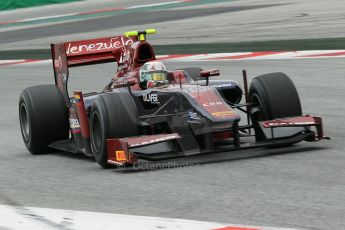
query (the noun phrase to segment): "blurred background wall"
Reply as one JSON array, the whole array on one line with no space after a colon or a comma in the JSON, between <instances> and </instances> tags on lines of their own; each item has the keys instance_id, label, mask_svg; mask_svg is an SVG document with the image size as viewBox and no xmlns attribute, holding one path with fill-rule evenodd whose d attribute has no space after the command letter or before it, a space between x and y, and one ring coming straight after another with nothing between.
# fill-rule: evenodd
<instances>
[{"instance_id":1,"label":"blurred background wall","mask_svg":"<svg viewBox=\"0 0 345 230\"><path fill-rule=\"evenodd\" d=\"M81 0L0 0L0 11L4 10L8 10L12 9L28 7L44 5L49 4L63 3L77 1L83 1Z\"/></svg>"}]
</instances>

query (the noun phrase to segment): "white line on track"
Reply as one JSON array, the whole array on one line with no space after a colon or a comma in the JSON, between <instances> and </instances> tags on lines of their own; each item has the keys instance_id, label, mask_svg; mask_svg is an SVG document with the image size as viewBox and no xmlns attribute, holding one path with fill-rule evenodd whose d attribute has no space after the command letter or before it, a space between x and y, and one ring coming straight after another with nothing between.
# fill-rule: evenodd
<instances>
[{"instance_id":1,"label":"white line on track","mask_svg":"<svg viewBox=\"0 0 345 230\"><path fill-rule=\"evenodd\" d=\"M147 7L160 6L174 4L184 2L186 1L170 1L172 2L157 3L153 4L139 5L134 6L125 8L126 9L132 9L143 8Z\"/></svg>"},{"instance_id":2,"label":"white line on track","mask_svg":"<svg viewBox=\"0 0 345 230\"><path fill-rule=\"evenodd\" d=\"M69 16L73 16L77 14L63 14L61 15L57 15L42 17L38 17L34 18L24 19L16 22L27 22L39 20L51 19L56 18L64 17Z\"/></svg>"},{"instance_id":3,"label":"white line on track","mask_svg":"<svg viewBox=\"0 0 345 230\"><path fill-rule=\"evenodd\" d=\"M3 64L3 65L7 64L11 64L23 61L26 61L23 59L18 59L14 60L0 60L0 65Z\"/></svg>"},{"instance_id":4,"label":"white line on track","mask_svg":"<svg viewBox=\"0 0 345 230\"><path fill-rule=\"evenodd\" d=\"M150 230L159 229L170 230L174 229L185 230L269 230L297 230L295 229L268 227L253 227L237 226L212 222L198 221L182 219L177 219L153 217L126 215L106 213L102 213L79 211L28 207L19 207L3 205L0 205L0 229L11 229L22 230L33 229L37 230L46 229L52 229L75 230L79 229L88 230L94 229L111 230L115 229L128 230Z\"/></svg>"}]
</instances>

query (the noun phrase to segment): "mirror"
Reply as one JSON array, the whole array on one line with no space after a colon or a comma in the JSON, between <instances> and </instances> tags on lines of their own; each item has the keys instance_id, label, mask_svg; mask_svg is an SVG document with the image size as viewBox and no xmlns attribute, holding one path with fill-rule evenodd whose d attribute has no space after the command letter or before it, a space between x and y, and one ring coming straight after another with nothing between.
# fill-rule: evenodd
<instances>
[{"instance_id":1,"label":"mirror","mask_svg":"<svg viewBox=\"0 0 345 230\"><path fill-rule=\"evenodd\" d=\"M210 70L204 70L200 72L200 77L205 78L211 77L214 76L219 76L220 74L220 73L219 69L212 69Z\"/></svg>"}]
</instances>

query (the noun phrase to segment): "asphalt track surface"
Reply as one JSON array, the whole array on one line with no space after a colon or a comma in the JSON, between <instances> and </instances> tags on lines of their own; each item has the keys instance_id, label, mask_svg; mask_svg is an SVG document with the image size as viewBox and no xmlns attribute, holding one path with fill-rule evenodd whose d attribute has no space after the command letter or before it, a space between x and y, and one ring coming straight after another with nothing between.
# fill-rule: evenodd
<instances>
[{"instance_id":1,"label":"asphalt track surface","mask_svg":"<svg viewBox=\"0 0 345 230\"><path fill-rule=\"evenodd\" d=\"M343 102L345 81L343 68L345 59L336 59L300 60L275 60L215 62L167 63L170 69L188 66L200 66L204 68L219 67L224 79L234 79L240 82L242 68L247 69L250 77L269 72L281 71L289 74L297 86L305 113L319 115L324 118L325 132L333 140L316 143L301 143L291 148L276 149L248 150L237 153L226 153L185 159L178 161L160 162L156 171L152 165L144 165L141 170L103 170L94 162L81 156L68 153L54 153L38 156L30 155L22 142L18 121L17 110L18 97L21 90L31 85L53 83L51 65L47 64L35 66L13 66L0 68L1 83L0 88L1 105L0 138L0 203L5 204L129 214L213 221L250 225L289 227L311 229L344 229L345 225L344 167L345 155L343 126L345 111ZM81 89L87 91L100 90L112 75L115 66L109 64L99 66L76 68L71 71L70 89ZM193 166L176 168L176 164L182 163ZM83 82L80 86L74 87L78 81Z\"/></svg>"},{"instance_id":2,"label":"asphalt track surface","mask_svg":"<svg viewBox=\"0 0 345 230\"><path fill-rule=\"evenodd\" d=\"M247 225L259 225L313 229L345 230L345 154L343 125L345 114L344 96L345 74L344 69L345 59L238 61L220 62L167 63L169 68L188 66L200 66L206 68L220 67L222 77L241 81L241 69L247 69L250 77L265 73L279 71L287 73L294 81L300 94L304 112L322 116L325 123L325 131L333 140L316 143L301 143L289 149L251 150L235 153L226 153L185 159L175 162L161 162L160 167L172 167L162 170L154 170L152 165L146 165L146 169L129 171L119 170L103 170L94 162L81 156L67 153L55 153L39 156L30 155L23 144L19 128L18 113L18 98L21 90L28 86L53 83L51 64L33 66L28 65L0 67L0 203L5 204L153 216L213 221ZM269 2L260 0L245 0L219 4L170 9L165 13L156 12L145 18L147 24L142 24L143 17L131 19L124 18L121 25L106 24L105 18L97 18L84 22L76 21L72 29L65 24L53 24L59 34L45 24L20 27L0 28L1 49L47 48L51 42L112 35L138 28L156 27L160 34L149 39L155 44L267 40L278 39L344 37L344 0L321 1L309 0L300 1L278 0ZM82 82L78 88L86 91L100 90L113 74L116 67L109 65L72 69L70 85L75 86L77 82ZM28 9L0 13L0 21L15 20L57 14L71 13L75 8L63 6L48 6L41 9ZM71 4L81 11L111 7L110 1L88 0L86 5ZM145 0L135 1L120 1L120 8L140 4L163 2ZM195 166L175 168L176 164L184 163ZM232 7L258 7L234 11ZM185 13L189 8L195 17ZM163 16L167 21L156 22ZM94 29L89 31L85 23ZM276 4L270 7L261 5Z\"/></svg>"},{"instance_id":3,"label":"asphalt track surface","mask_svg":"<svg viewBox=\"0 0 345 230\"><path fill-rule=\"evenodd\" d=\"M145 12L138 12L128 13L125 18L122 14L96 18L73 22L67 22L59 24L53 26L49 25L33 28L10 31L2 34L0 43L18 42L36 39L44 37L58 36L65 33L67 31L73 31L73 33L85 33L102 30L110 29L118 27L127 27L135 25L138 25L138 20L139 18L142 25L147 25L160 22L175 21L175 20L188 19L199 17L207 17L213 15L232 12L275 6L274 5L254 5L250 6L244 6L203 9L177 10L155 11L149 13Z\"/></svg>"}]
</instances>

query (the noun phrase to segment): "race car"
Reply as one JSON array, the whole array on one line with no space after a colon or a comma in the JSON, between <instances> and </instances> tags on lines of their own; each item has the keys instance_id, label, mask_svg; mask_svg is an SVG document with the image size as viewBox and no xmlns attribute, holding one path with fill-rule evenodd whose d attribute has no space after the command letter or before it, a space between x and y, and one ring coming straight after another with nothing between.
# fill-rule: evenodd
<instances>
[{"instance_id":1,"label":"race car","mask_svg":"<svg viewBox=\"0 0 345 230\"><path fill-rule=\"evenodd\" d=\"M195 67L167 70L164 64L156 59L153 47L146 40L147 35L156 33L153 28L143 31L131 31L119 36L51 44L52 59L54 72L55 84L30 87L23 90L19 99L19 117L22 136L27 149L33 154L41 154L52 150L59 150L76 153L80 152L95 159L102 167L132 165L142 159L150 161L202 154L209 154L217 152L228 152L251 148L288 146L303 141L317 141L328 138L323 134L322 119L315 116L303 115L300 100L294 84L288 76L282 73L269 73L254 78L248 88L246 72L243 71L243 88L234 80L215 80L210 78L221 75L218 69L205 70ZM67 89L69 75L69 68L85 65L99 64L107 62L117 62L117 70L113 79L99 92L87 93L76 91L70 96ZM240 122L244 117L246 122Z\"/></svg>"}]
</instances>

